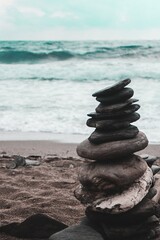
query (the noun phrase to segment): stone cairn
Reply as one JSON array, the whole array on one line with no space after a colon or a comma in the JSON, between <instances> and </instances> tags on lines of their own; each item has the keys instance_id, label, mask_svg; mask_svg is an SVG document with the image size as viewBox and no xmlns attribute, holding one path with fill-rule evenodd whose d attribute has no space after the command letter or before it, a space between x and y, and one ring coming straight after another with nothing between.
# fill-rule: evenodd
<instances>
[{"instance_id":1,"label":"stone cairn","mask_svg":"<svg viewBox=\"0 0 160 240\"><path fill-rule=\"evenodd\" d=\"M141 106L135 102L139 100L132 98L134 93L133 89L126 87L132 80L126 79L112 86L94 93L92 96L95 97L99 104L95 112L88 114L87 126L95 128L95 131L91 134L89 138L78 145L77 150L78 155L86 159L86 162L79 172L79 179L80 183L75 190L74 195L80 202L86 206L86 215L89 220L102 235L104 239L112 239L116 240L123 239L141 239L160 239L155 237L159 234L159 220L160 206L157 199L157 191L154 187L155 183L155 175L160 168L154 165L155 158L151 157L142 157L133 153L145 148L148 144L148 140L144 133L139 131L137 127L131 124L139 119L140 115L136 112Z\"/></svg>"}]
</instances>

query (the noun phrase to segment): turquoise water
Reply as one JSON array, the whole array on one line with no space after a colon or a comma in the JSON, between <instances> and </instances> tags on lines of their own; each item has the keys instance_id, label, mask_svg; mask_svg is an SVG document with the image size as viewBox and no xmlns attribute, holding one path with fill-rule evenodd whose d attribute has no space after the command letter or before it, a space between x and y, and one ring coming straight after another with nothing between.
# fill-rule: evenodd
<instances>
[{"instance_id":1,"label":"turquoise water","mask_svg":"<svg viewBox=\"0 0 160 240\"><path fill-rule=\"evenodd\" d=\"M7 41L0 41L0 82L1 86L0 101L0 131L37 132L46 132L68 134L88 134L94 130L84 126L87 119L87 113L92 112L98 104L92 96L91 98L92 93L125 78L131 78L132 82L130 85L135 91L135 97L139 99L141 107L139 111L141 118L136 124L140 129L146 133L151 142L160 142L160 74L160 42L156 41L130 41L126 42L118 41L87 41L83 42L59 41L54 42L50 41Z\"/></svg>"}]
</instances>

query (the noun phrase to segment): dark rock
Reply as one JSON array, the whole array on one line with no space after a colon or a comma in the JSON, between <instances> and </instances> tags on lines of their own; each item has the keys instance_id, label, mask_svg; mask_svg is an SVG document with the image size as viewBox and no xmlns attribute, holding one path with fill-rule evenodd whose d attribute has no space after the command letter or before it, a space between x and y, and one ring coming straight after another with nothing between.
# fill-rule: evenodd
<instances>
[{"instance_id":1,"label":"dark rock","mask_svg":"<svg viewBox=\"0 0 160 240\"><path fill-rule=\"evenodd\" d=\"M33 238L42 239L46 238L48 239L51 235L52 234L62 230L66 228L67 226L64 224L44 214L34 214L21 223L13 223L0 227L0 232L3 233L20 238Z\"/></svg>"},{"instance_id":2,"label":"dark rock","mask_svg":"<svg viewBox=\"0 0 160 240\"><path fill-rule=\"evenodd\" d=\"M90 142L96 144L100 144L102 143L114 141L128 139L134 138L138 133L139 131L137 127L136 126L130 125L130 126L124 129L117 130L113 131L107 131L107 132L95 130L90 136L89 138L88 138Z\"/></svg>"},{"instance_id":3,"label":"dark rock","mask_svg":"<svg viewBox=\"0 0 160 240\"><path fill-rule=\"evenodd\" d=\"M86 124L88 127L92 127L96 128L96 120L92 118L89 118L86 123Z\"/></svg>"},{"instance_id":4,"label":"dark rock","mask_svg":"<svg viewBox=\"0 0 160 240\"><path fill-rule=\"evenodd\" d=\"M151 170L152 168L153 174L153 175L157 174L160 170L160 167L156 165L152 165Z\"/></svg>"},{"instance_id":5,"label":"dark rock","mask_svg":"<svg viewBox=\"0 0 160 240\"><path fill-rule=\"evenodd\" d=\"M87 218L84 218L80 223L80 224L69 227L62 231L58 233L52 235L49 239L50 240L105 240L99 232L98 226L96 226L90 222Z\"/></svg>"},{"instance_id":6,"label":"dark rock","mask_svg":"<svg viewBox=\"0 0 160 240\"><path fill-rule=\"evenodd\" d=\"M140 132L139 132L135 138L131 139L124 140L118 141L109 142L96 145L96 144L91 143L88 139L84 141L77 146L77 154L81 157L90 159L95 160L104 160L113 159L117 160L120 159L121 156L126 156L133 153L143 149L148 145L148 140L144 133Z\"/></svg>"},{"instance_id":7,"label":"dark rock","mask_svg":"<svg viewBox=\"0 0 160 240\"><path fill-rule=\"evenodd\" d=\"M148 235L150 235L151 230L157 228L155 227L159 226L159 219L154 216L153 216L145 221L137 224L131 225L125 225L121 227L121 226L110 225L102 223L99 223L99 225L101 225L104 232L106 236L106 239L111 240L124 240L124 239L132 237L132 239L137 239L137 237L146 235L146 239L148 239Z\"/></svg>"},{"instance_id":8,"label":"dark rock","mask_svg":"<svg viewBox=\"0 0 160 240\"><path fill-rule=\"evenodd\" d=\"M127 100L132 97L134 93L133 89L129 88L124 88L123 90L114 95L112 95L104 97L97 97L96 100L102 103L108 104L108 105L116 103L123 102Z\"/></svg>"},{"instance_id":9,"label":"dark rock","mask_svg":"<svg viewBox=\"0 0 160 240\"><path fill-rule=\"evenodd\" d=\"M146 194L146 198L151 199L157 194L157 190L153 187L155 186L151 187L147 195Z\"/></svg>"},{"instance_id":10,"label":"dark rock","mask_svg":"<svg viewBox=\"0 0 160 240\"><path fill-rule=\"evenodd\" d=\"M126 122L114 120L98 120L100 121L91 118L87 120L86 124L87 126L96 128L98 130L116 130L126 128L130 125L130 122Z\"/></svg>"},{"instance_id":11,"label":"dark rock","mask_svg":"<svg viewBox=\"0 0 160 240\"><path fill-rule=\"evenodd\" d=\"M131 114L126 117L121 118L116 120L114 119L106 119L104 120L91 118L87 120L87 126L91 127L95 127L97 129L102 130L100 129L113 130L117 130L123 128L128 127L131 122L133 122L137 121L140 117L141 116L137 113L132 113L134 114Z\"/></svg>"},{"instance_id":12,"label":"dark rock","mask_svg":"<svg viewBox=\"0 0 160 240\"><path fill-rule=\"evenodd\" d=\"M124 117L135 112L136 111L140 108L140 105L136 104L132 104L134 105L131 105L127 107L126 107L123 109L116 112L116 110L114 113L108 112L107 111L102 113L96 113L98 112L87 114L87 115L94 118L95 115L96 117L97 118L101 118L99 119L107 118L105 119L109 118L113 118L111 119L122 117Z\"/></svg>"},{"instance_id":13,"label":"dark rock","mask_svg":"<svg viewBox=\"0 0 160 240\"><path fill-rule=\"evenodd\" d=\"M25 166L26 165L26 161L25 157L23 157L19 155L14 155L12 156L13 160L5 166L7 167L5 168L14 169L20 166Z\"/></svg>"},{"instance_id":14,"label":"dark rock","mask_svg":"<svg viewBox=\"0 0 160 240\"><path fill-rule=\"evenodd\" d=\"M127 79L123 80L113 85L98 91L92 94L93 97L98 97L105 96L109 94L117 93L117 92L122 90L125 86L129 84L131 81L130 79Z\"/></svg>"},{"instance_id":15,"label":"dark rock","mask_svg":"<svg viewBox=\"0 0 160 240\"><path fill-rule=\"evenodd\" d=\"M146 154L143 154L139 156L144 159L147 163L150 168L153 164L158 158L158 157Z\"/></svg>"},{"instance_id":16,"label":"dark rock","mask_svg":"<svg viewBox=\"0 0 160 240\"><path fill-rule=\"evenodd\" d=\"M6 168L9 169L13 169L17 168L16 162L12 160L12 161L6 164Z\"/></svg>"},{"instance_id":17,"label":"dark rock","mask_svg":"<svg viewBox=\"0 0 160 240\"><path fill-rule=\"evenodd\" d=\"M126 112L118 112L118 113L113 115L113 114L111 115L110 113L110 115L106 113L98 113L94 112L87 114L88 116L93 118L95 120L110 120L121 121L125 121L123 120L127 121L127 119L130 120L133 116L133 114L139 114L134 112L136 111L140 108L137 106L135 107L134 107L128 110L127 108ZM134 116L135 118L135 115Z\"/></svg>"},{"instance_id":18,"label":"dark rock","mask_svg":"<svg viewBox=\"0 0 160 240\"><path fill-rule=\"evenodd\" d=\"M114 126L122 125L122 123L126 122L130 122L129 123L137 121L140 117L139 113L133 113L128 115L124 117L120 117L119 119L106 119L103 114L103 119L102 119L98 118L100 117L102 118L102 114L95 113L91 113L90 115L94 118L87 119L90 121L87 122L87 126L91 127L95 127L100 129L101 128L103 129L108 127L110 130L111 125L116 125Z\"/></svg>"},{"instance_id":19,"label":"dark rock","mask_svg":"<svg viewBox=\"0 0 160 240\"><path fill-rule=\"evenodd\" d=\"M107 195L107 192L109 190L119 191L125 188L131 184L137 179L141 177L143 175L147 168L147 164L143 159L136 155L132 155L125 158L120 161L112 161L108 162L104 161L100 162L93 162L84 164L84 166L80 169L79 176L79 180L80 182L87 190L92 191L105 191Z\"/></svg>"},{"instance_id":20,"label":"dark rock","mask_svg":"<svg viewBox=\"0 0 160 240\"><path fill-rule=\"evenodd\" d=\"M133 103L139 101L136 99L130 99L124 102L111 105L107 105L100 103L96 109L96 112L99 113L103 113L108 112L106 113L111 114L123 109L128 106L129 106Z\"/></svg>"},{"instance_id":21,"label":"dark rock","mask_svg":"<svg viewBox=\"0 0 160 240\"><path fill-rule=\"evenodd\" d=\"M25 166L26 164L25 157L18 155L13 155L12 158L13 156L14 162L15 162L17 167L20 166Z\"/></svg>"},{"instance_id":22,"label":"dark rock","mask_svg":"<svg viewBox=\"0 0 160 240\"><path fill-rule=\"evenodd\" d=\"M150 235L147 236L149 240L150 239L159 240L160 238L160 226L158 226L158 227L151 230ZM142 239L136 239L137 240L146 240L146 238ZM134 240L134 239L130 239L130 240Z\"/></svg>"}]
</instances>

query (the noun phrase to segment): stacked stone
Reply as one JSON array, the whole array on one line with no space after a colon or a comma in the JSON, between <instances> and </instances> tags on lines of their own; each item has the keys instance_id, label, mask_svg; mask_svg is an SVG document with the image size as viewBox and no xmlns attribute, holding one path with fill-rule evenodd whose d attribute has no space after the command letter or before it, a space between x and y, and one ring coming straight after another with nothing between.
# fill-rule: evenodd
<instances>
[{"instance_id":1,"label":"stacked stone","mask_svg":"<svg viewBox=\"0 0 160 240\"><path fill-rule=\"evenodd\" d=\"M155 237L158 231L160 206L154 199L157 191L153 188L154 184L154 172L160 170L152 166L155 159L151 158L144 159L134 153L145 148L148 144L148 140L144 133L140 132L137 127L131 124L139 119L140 115L136 112L141 106L135 102L139 100L132 98L134 93L133 89L126 87L132 80L126 79L108 88L106 88L93 94L97 101L100 102L95 112L88 114L89 118L87 122L87 126L95 128L95 130L88 139L78 145L77 150L78 155L88 160L79 173L79 177L80 185L76 188L75 193L76 198L86 205L86 215L100 233L101 232L105 239L147 239Z\"/></svg>"}]
</instances>

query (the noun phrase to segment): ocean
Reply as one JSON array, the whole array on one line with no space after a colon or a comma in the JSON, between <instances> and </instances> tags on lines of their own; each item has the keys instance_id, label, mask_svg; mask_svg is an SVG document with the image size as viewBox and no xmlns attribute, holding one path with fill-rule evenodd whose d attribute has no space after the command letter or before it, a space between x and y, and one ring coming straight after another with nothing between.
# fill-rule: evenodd
<instances>
[{"instance_id":1,"label":"ocean","mask_svg":"<svg viewBox=\"0 0 160 240\"><path fill-rule=\"evenodd\" d=\"M126 78L130 78L132 81L130 85L134 90L134 97L139 99L139 103L142 107L138 111L142 117L135 124L140 130L146 133L150 143L160 143L160 41L0 41L0 48L0 132L23 133L44 133L80 135L84 136L88 135L94 130L86 126L87 113L93 112L98 103L92 96L92 93Z\"/></svg>"}]
</instances>

